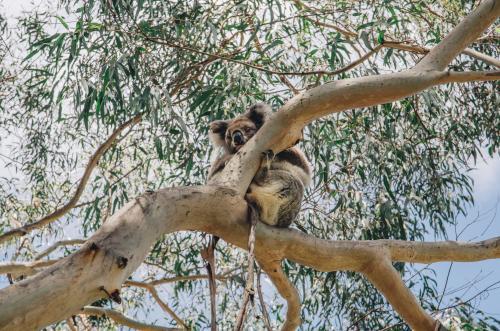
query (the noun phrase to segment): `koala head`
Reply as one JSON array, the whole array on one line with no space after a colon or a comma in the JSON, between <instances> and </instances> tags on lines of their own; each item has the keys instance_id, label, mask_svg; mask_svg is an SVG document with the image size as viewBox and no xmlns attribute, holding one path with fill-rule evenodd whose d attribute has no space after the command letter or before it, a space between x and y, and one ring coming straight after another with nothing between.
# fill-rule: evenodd
<instances>
[{"instance_id":1,"label":"koala head","mask_svg":"<svg viewBox=\"0 0 500 331\"><path fill-rule=\"evenodd\" d=\"M215 146L224 147L227 152L233 154L235 153L261 128L265 121L272 112L269 106L261 102L250 107L248 111L231 120L218 120L210 123L210 128L209 135L212 142Z\"/></svg>"}]
</instances>

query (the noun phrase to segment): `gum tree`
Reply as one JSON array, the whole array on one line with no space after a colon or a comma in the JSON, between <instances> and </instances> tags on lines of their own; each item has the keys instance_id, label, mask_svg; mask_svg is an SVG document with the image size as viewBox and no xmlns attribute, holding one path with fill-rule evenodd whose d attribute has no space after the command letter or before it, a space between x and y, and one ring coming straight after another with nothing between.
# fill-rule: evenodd
<instances>
[{"instance_id":1,"label":"gum tree","mask_svg":"<svg viewBox=\"0 0 500 331\"><path fill-rule=\"evenodd\" d=\"M265 302L274 290L257 282L255 304L245 321L266 328L357 329L402 328L436 330L444 320L457 319L478 328L499 326L462 301L444 310L431 276L412 264L442 261L475 261L500 257L499 238L473 243L453 241L425 241L431 233L439 240L451 236L448 225L455 225L472 200L472 181L465 173L484 149L491 155L498 153L497 79L499 63L496 31L491 26L500 14L500 2L489 0L476 5L470 3L393 1L368 3L279 1L205 2L110 1L77 3L62 1L58 8L38 9L23 15L13 30L2 24L1 116L2 160L11 175L0 179L0 242L6 248L0 270L12 283L0 291L0 329L36 329L56 323L72 328L107 325L110 321L87 316L105 315L117 323L140 329L167 329L157 325L158 312L146 314L151 307L163 310L178 328L202 328L210 325L207 271L202 255L212 262L207 234L222 238L216 250L217 301L213 308L212 328L234 327L246 277L245 252L249 236L248 209L243 197L265 150L281 151L299 140L314 165L314 183L308 191L300 218L291 229L278 229L258 224L255 230L255 257L263 278L269 280L284 301ZM212 150L208 150L207 125L213 119L233 117L258 100L270 103L277 111L252 140L229 163L220 182L205 182ZM160 291L170 284L168 293Z\"/></svg>"}]
</instances>

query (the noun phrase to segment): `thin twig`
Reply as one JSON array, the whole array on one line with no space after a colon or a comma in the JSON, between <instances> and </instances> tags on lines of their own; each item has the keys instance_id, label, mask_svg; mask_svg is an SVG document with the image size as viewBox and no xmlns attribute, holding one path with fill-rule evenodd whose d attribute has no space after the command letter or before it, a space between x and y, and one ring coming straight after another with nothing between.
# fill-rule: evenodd
<instances>
[{"instance_id":1,"label":"thin twig","mask_svg":"<svg viewBox=\"0 0 500 331\"><path fill-rule=\"evenodd\" d=\"M209 285L211 309L211 331L217 331L217 325L216 304L217 306L216 297L216 286L215 277L216 273L215 250L216 245L219 238L216 236L210 235L210 239L208 245L200 252L203 258L207 261L206 265Z\"/></svg>"},{"instance_id":2,"label":"thin twig","mask_svg":"<svg viewBox=\"0 0 500 331\"><path fill-rule=\"evenodd\" d=\"M59 209L37 221L9 231L0 236L0 244L12 238L23 236L35 229L41 228L57 220L71 210L75 206L83 192L93 170L98 163L101 157L113 144L121 132L128 127L137 123L141 120L141 115L136 115L136 116L118 127L111 135L96 151L92 156L89 161L75 193L68 203Z\"/></svg>"},{"instance_id":3,"label":"thin twig","mask_svg":"<svg viewBox=\"0 0 500 331\"><path fill-rule=\"evenodd\" d=\"M152 287L148 287L148 290L153 297L164 311L172 317L184 330L188 330L189 328L187 324L160 298L158 293L155 287L151 286Z\"/></svg>"},{"instance_id":4,"label":"thin twig","mask_svg":"<svg viewBox=\"0 0 500 331\"><path fill-rule=\"evenodd\" d=\"M123 285L129 286L133 286L145 289L150 293L155 300L165 312L171 316L181 327L185 330L189 329L188 325L160 298L158 293L154 285L150 282L126 281Z\"/></svg>"},{"instance_id":5,"label":"thin twig","mask_svg":"<svg viewBox=\"0 0 500 331\"><path fill-rule=\"evenodd\" d=\"M262 313L263 315L263 320L266 327L268 331L272 331L270 320L263 295L261 285L261 280L260 282L261 276L261 271L259 268L257 275L256 283L258 295Z\"/></svg>"},{"instance_id":6,"label":"thin twig","mask_svg":"<svg viewBox=\"0 0 500 331\"><path fill-rule=\"evenodd\" d=\"M117 323L134 329L148 331L167 331L180 330L182 329L164 327L160 326L152 325L140 322L132 319L126 316L122 313L115 310L98 307L92 306L85 306L80 313L82 314L96 316L105 316L111 319Z\"/></svg>"},{"instance_id":7,"label":"thin twig","mask_svg":"<svg viewBox=\"0 0 500 331\"><path fill-rule=\"evenodd\" d=\"M154 43L165 45L169 47L176 48L195 53L204 55L226 61L238 64L258 70L269 74L297 76L320 75L337 75L349 70L358 65L375 53L376 53L375 48L378 48L377 51L382 47L379 45L369 52L359 59L339 69L331 71L325 70L303 71L283 71L268 69L256 64L235 59L225 55L220 55L211 53L189 46L177 44L170 41L161 39L156 37L144 36L145 39Z\"/></svg>"},{"instance_id":8,"label":"thin twig","mask_svg":"<svg viewBox=\"0 0 500 331\"><path fill-rule=\"evenodd\" d=\"M39 260L48 255L56 249L61 246L77 245L82 244L86 242L86 239L74 239L70 240L64 240L58 241L52 245L42 252L36 255L34 259L34 261Z\"/></svg>"},{"instance_id":9,"label":"thin twig","mask_svg":"<svg viewBox=\"0 0 500 331\"><path fill-rule=\"evenodd\" d=\"M254 290L254 271L255 257L254 253L255 243L255 228L259 217L259 215L255 208L252 204L249 204L249 218L251 222L249 235L248 242L248 265L247 280L241 309L239 313L235 330L239 331L243 329L243 327L246 315L246 308L250 300L253 304L255 291Z\"/></svg>"}]
</instances>

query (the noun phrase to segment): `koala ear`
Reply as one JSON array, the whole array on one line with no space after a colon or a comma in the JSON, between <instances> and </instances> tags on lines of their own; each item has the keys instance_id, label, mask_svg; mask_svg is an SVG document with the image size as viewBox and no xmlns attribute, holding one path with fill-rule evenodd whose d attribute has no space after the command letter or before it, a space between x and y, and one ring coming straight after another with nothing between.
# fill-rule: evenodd
<instances>
[{"instance_id":1,"label":"koala ear","mask_svg":"<svg viewBox=\"0 0 500 331\"><path fill-rule=\"evenodd\" d=\"M258 103L252 106L251 106L247 113L248 118L256 125L257 129L259 129L264 123L267 119L272 113L270 106L264 103Z\"/></svg>"},{"instance_id":2,"label":"koala ear","mask_svg":"<svg viewBox=\"0 0 500 331\"><path fill-rule=\"evenodd\" d=\"M221 146L225 147L226 143L225 140L225 136L228 126L230 122L229 120L217 120L210 123L209 132L209 137L212 143L216 146Z\"/></svg>"}]
</instances>

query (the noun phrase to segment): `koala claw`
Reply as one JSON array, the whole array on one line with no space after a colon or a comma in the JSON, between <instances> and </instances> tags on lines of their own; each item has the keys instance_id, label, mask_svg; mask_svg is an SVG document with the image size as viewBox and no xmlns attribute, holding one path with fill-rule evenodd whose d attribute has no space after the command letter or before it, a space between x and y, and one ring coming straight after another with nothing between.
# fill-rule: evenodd
<instances>
[{"instance_id":1,"label":"koala claw","mask_svg":"<svg viewBox=\"0 0 500 331\"><path fill-rule=\"evenodd\" d=\"M272 161L274 159L275 155L276 154L272 151L274 150L269 149L267 150L262 153L263 155L266 159L266 161Z\"/></svg>"}]
</instances>

